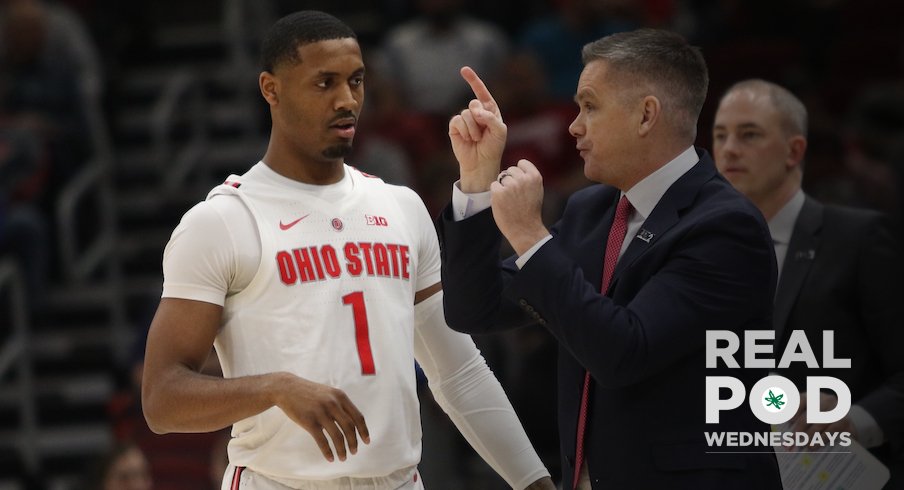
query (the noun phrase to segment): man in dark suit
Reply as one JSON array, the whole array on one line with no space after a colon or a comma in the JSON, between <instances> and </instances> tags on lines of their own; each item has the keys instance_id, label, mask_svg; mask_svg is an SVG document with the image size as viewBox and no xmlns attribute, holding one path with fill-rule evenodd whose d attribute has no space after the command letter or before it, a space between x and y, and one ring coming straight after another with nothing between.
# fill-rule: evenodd
<instances>
[{"instance_id":1,"label":"man in dark suit","mask_svg":"<svg viewBox=\"0 0 904 490\"><path fill-rule=\"evenodd\" d=\"M801 191L804 157L807 145L807 110L800 100L783 87L763 80L746 80L733 85L720 100L712 135L717 169L761 210L770 228L780 272L775 301L774 325L777 352L783 352L793 330L804 331L815 353L822 353L824 331L833 331L835 358L851 359L851 369L810 369L802 362L776 371L804 390L807 376L833 376L847 383L853 404L847 416L835 423L809 426L798 416L796 430L852 433L853 438L872 451L897 474L901 469L901 437L904 432L904 319L904 293L899 246L880 212L821 204ZM833 408L838 400L833 393L821 393L822 409ZM802 397L801 412L805 409L806 398Z\"/></svg>"},{"instance_id":2,"label":"man in dark suit","mask_svg":"<svg viewBox=\"0 0 904 490\"><path fill-rule=\"evenodd\" d=\"M747 404L722 413L718 424L706 424L703 395L707 376L735 376L750 388L766 371L705 367L706 330L730 330L742 337L744 329L770 329L776 268L768 231L760 213L718 174L707 152L692 147L708 83L707 69L700 53L677 34L647 29L611 35L584 46L584 65L575 96L581 111L570 127L589 179L601 183L573 194L560 221L548 231L541 222L542 177L527 159L499 173L506 129L496 102L475 73L466 67L461 72L478 97L450 121L450 136L462 177L453 190L453 202L438 220L443 247L443 280L448 324L459 330L478 334L533 323L545 326L558 341L558 421L565 488L771 489L781 487L775 458L769 446L745 455L706 445L705 432L765 432L769 428L755 418ZM503 235L517 254L501 263L498 257Z\"/></svg>"}]
</instances>

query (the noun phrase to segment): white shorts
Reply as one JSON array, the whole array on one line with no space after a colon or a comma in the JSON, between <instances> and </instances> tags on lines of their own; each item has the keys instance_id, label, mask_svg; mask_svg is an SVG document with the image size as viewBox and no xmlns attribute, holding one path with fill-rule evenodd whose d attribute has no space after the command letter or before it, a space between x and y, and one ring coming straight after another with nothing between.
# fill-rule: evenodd
<instances>
[{"instance_id":1,"label":"white shorts","mask_svg":"<svg viewBox=\"0 0 904 490\"><path fill-rule=\"evenodd\" d=\"M229 463L224 476L220 490L421 490L425 489L422 479L416 468L403 468L385 477L367 478L353 478L347 477L331 480L319 480L300 481L291 486L270 479L248 468L239 468Z\"/></svg>"}]
</instances>

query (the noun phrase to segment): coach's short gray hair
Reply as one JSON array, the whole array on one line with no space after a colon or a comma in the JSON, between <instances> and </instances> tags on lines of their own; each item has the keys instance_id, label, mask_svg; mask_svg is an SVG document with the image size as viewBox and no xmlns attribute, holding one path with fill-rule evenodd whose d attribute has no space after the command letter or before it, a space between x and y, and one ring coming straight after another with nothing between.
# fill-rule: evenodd
<instances>
[{"instance_id":1,"label":"coach's short gray hair","mask_svg":"<svg viewBox=\"0 0 904 490\"><path fill-rule=\"evenodd\" d=\"M675 114L679 130L686 131L693 137L696 133L696 124L706 98L709 80L706 64L699 48L690 45L682 36L669 31L646 28L607 36L583 46L582 55L584 65L597 60L605 61L615 77L627 77L627 81L641 85L645 84L658 89L656 94L667 111Z\"/></svg>"}]
</instances>

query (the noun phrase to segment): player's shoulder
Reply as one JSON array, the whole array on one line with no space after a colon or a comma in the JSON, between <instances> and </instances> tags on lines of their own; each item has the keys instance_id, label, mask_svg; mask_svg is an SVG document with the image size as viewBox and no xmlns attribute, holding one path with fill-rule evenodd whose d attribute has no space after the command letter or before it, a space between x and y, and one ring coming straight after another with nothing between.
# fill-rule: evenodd
<instances>
[{"instance_id":1,"label":"player's shoulder","mask_svg":"<svg viewBox=\"0 0 904 490\"><path fill-rule=\"evenodd\" d=\"M244 214L249 214L249 211L240 198L234 194L215 194L210 196L205 200L198 202L183 215L182 220L182 225L187 225L202 226L207 229L210 226L221 226L225 225L229 217L233 217Z\"/></svg>"},{"instance_id":2,"label":"player's shoulder","mask_svg":"<svg viewBox=\"0 0 904 490\"><path fill-rule=\"evenodd\" d=\"M367 173L356 168L349 166L350 171L356 173L358 178L363 184L377 188L389 194L398 200L419 205L423 205L423 201L415 191L407 186L389 183L378 176Z\"/></svg>"},{"instance_id":3,"label":"player's shoulder","mask_svg":"<svg viewBox=\"0 0 904 490\"><path fill-rule=\"evenodd\" d=\"M426 206L420 195L410 188L402 185L387 184L389 192L394 196L401 209L414 216L416 216L428 213Z\"/></svg>"},{"instance_id":4,"label":"player's shoulder","mask_svg":"<svg viewBox=\"0 0 904 490\"><path fill-rule=\"evenodd\" d=\"M404 185L390 184L386 184L388 192L392 193L394 195L399 199L409 201L418 205L423 205L423 202L419 194L418 194L412 189Z\"/></svg>"},{"instance_id":5,"label":"player's shoulder","mask_svg":"<svg viewBox=\"0 0 904 490\"><path fill-rule=\"evenodd\" d=\"M273 179L274 172L264 162L258 162L242 174L231 174L224 179L221 183L213 187L207 195L208 199L214 196L221 195L244 195L248 196L257 195L266 195L278 190L278 186L274 186Z\"/></svg>"},{"instance_id":6,"label":"player's shoulder","mask_svg":"<svg viewBox=\"0 0 904 490\"><path fill-rule=\"evenodd\" d=\"M216 221L214 220L218 219L218 213L208 200L205 200L197 203L190 208L182 215L181 224Z\"/></svg>"}]
</instances>

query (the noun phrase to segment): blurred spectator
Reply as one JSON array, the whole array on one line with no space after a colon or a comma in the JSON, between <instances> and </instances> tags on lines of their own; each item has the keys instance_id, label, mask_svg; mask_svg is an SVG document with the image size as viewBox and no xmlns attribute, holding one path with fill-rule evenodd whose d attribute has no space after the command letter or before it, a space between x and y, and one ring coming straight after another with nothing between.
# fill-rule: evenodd
<instances>
[{"instance_id":1,"label":"blurred spectator","mask_svg":"<svg viewBox=\"0 0 904 490\"><path fill-rule=\"evenodd\" d=\"M358 125L362 134L356 138L352 154L348 160L350 164L363 171L377 176L389 183L411 187L415 187L415 171L412 165L413 158L424 158L418 148L435 134L433 125L423 123L432 119L409 111L405 107L395 86L377 69L368 69L366 77L367 97L367 110L362 112ZM365 66L379 66L379 62L368 58ZM438 147L441 142L437 141L434 145Z\"/></svg>"},{"instance_id":2,"label":"blurred spectator","mask_svg":"<svg viewBox=\"0 0 904 490\"><path fill-rule=\"evenodd\" d=\"M33 206L23 205L16 205L9 208L5 207L0 195L0 258L7 257L12 257L16 260L24 275L26 291L26 300L31 310L35 311L41 308L44 298L43 292L46 282L49 257L49 241L47 237L47 225L43 217Z\"/></svg>"},{"instance_id":3,"label":"blurred spectator","mask_svg":"<svg viewBox=\"0 0 904 490\"><path fill-rule=\"evenodd\" d=\"M899 220L903 218L900 179L904 172L900 165L900 157L904 140L904 84L881 84L866 87L857 95L845 124L845 144L844 161L850 176L851 196L852 204L867 206L885 212Z\"/></svg>"},{"instance_id":4,"label":"blurred spectator","mask_svg":"<svg viewBox=\"0 0 904 490\"><path fill-rule=\"evenodd\" d=\"M572 101L576 84L583 67L581 52L584 45L612 33L629 30L639 27L631 8L632 2L624 2L601 0L560 0L556 2L557 15L539 19L527 25L524 29L520 39L520 46L535 53L549 81L550 91L555 98ZM478 73L487 78L478 68Z\"/></svg>"},{"instance_id":5,"label":"blurred spectator","mask_svg":"<svg viewBox=\"0 0 904 490\"><path fill-rule=\"evenodd\" d=\"M37 140L48 159L48 166L43 169L53 189L71 176L92 150L84 108L85 98L98 96L101 86L100 70L93 47L78 19L61 6L45 4L37 0L5 0L0 6L0 127L26 133ZM39 194L45 190L36 184L32 193Z\"/></svg>"},{"instance_id":6,"label":"blurred spectator","mask_svg":"<svg viewBox=\"0 0 904 490\"><path fill-rule=\"evenodd\" d=\"M817 157L808 158L808 171L805 175L804 188L814 197L829 203L876 209L890 216L897 221L899 231L904 223L904 201L900 192L904 187L904 90L904 85L897 83L876 83L859 88L854 99L843 104L849 108L841 121L823 113L823 119L830 119L831 125L824 120L820 121L825 126L818 141L811 140L811 146L821 154Z\"/></svg>"},{"instance_id":7,"label":"blurred spectator","mask_svg":"<svg viewBox=\"0 0 904 490\"><path fill-rule=\"evenodd\" d=\"M79 19L62 6L34 0L1 0L0 5L0 254L11 254L22 263L33 308L39 306L51 258L48 220L53 211L53 201L61 188L87 158L91 149L91 140L84 108L86 99L98 96L101 89L100 69L93 47Z\"/></svg>"},{"instance_id":8,"label":"blurred spectator","mask_svg":"<svg viewBox=\"0 0 904 490\"><path fill-rule=\"evenodd\" d=\"M551 0L506 0L482 1L466 0L468 12L473 15L490 22L502 29L511 36L519 31L529 21L540 16L548 14L551 8Z\"/></svg>"},{"instance_id":9,"label":"blurred spectator","mask_svg":"<svg viewBox=\"0 0 904 490\"><path fill-rule=\"evenodd\" d=\"M148 461L141 449L136 444L129 442L123 442L117 444L109 451L101 457L89 471L84 486L84 490L152 490L153 486Z\"/></svg>"},{"instance_id":10,"label":"blurred spectator","mask_svg":"<svg viewBox=\"0 0 904 490\"><path fill-rule=\"evenodd\" d=\"M45 161L40 146L32 134L15 128L7 128L0 125L0 257L10 256L15 258L23 270L29 305L34 309L38 307L42 300L42 294L46 280L49 257L49 240L47 230L48 224L32 200L43 182Z\"/></svg>"},{"instance_id":11,"label":"blurred spectator","mask_svg":"<svg viewBox=\"0 0 904 490\"><path fill-rule=\"evenodd\" d=\"M465 65L470 66L483 76L491 77L507 52L509 43L503 32L491 24L471 18L464 14L462 6L464 0L417 0L418 15L415 19L395 27L388 32L384 47L388 68L387 74L391 74L400 86L405 100L412 109L441 116L445 118L461 110L471 97L469 88L459 75L459 69Z\"/></svg>"},{"instance_id":12,"label":"blurred spectator","mask_svg":"<svg viewBox=\"0 0 904 490\"><path fill-rule=\"evenodd\" d=\"M364 129L357 134L353 154L348 160L352 165L382 178L387 182L413 187L421 196L431 213L437 211L447 198L448 184L455 176L447 171L455 168L454 161L450 161L451 156L447 136L449 115L430 114L413 110L405 103L399 82L387 74L390 69L384 56L372 55L367 57L367 110L363 111L359 125Z\"/></svg>"},{"instance_id":13,"label":"blurred spectator","mask_svg":"<svg viewBox=\"0 0 904 490\"><path fill-rule=\"evenodd\" d=\"M96 47L81 18L61 3L38 0L0 0L0 18L7 34L0 38L0 51L8 56L61 65L60 69L75 75L80 90L85 94L98 94L102 91L104 82L101 65Z\"/></svg>"}]
</instances>

